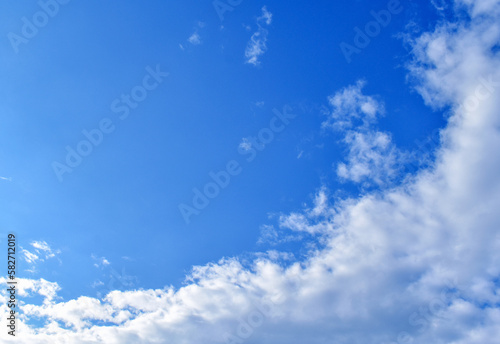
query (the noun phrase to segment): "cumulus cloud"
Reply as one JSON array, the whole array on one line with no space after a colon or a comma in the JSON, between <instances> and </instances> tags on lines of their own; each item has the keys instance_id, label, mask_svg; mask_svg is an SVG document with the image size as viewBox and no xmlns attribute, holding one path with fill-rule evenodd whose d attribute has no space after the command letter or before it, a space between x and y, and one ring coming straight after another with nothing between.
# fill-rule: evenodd
<instances>
[{"instance_id":1,"label":"cumulus cloud","mask_svg":"<svg viewBox=\"0 0 500 344\"><path fill-rule=\"evenodd\" d=\"M381 186L388 184L393 179L397 176L399 166L402 155L393 145L389 134L376 131L370 132L363 132L349 131L345 136L344 141L347 146L349 151L346 163L342 162L337 165L337 175L343 180L348 180L368 186L372 183Z\"/></svg>"},{"instance_id":2,"label":"cumulus cloud","mask_svg":"<svg viewBox=\"0 0 500 344\"><path fill-rule=\"evenodd\" d=\"M328 119L322 123L322 128L330 128L343 134L343 142L348 148L347 161L337 164L336 171L341 180L359 183L366 187L373 185L381 186L388 185L397 176L402 163L405 159L405 154L399 151L392 142L391 134L378 131L374 126L378 117L385 113L385 108L383 103L372 96L363 95L364 81L359 81L354 85L348 86L328 98L332 110L328 114Z\"/></svg>"},{"instance_id":3,"label":"cumulus cloud","mask_svg":"<svg viewBox=\"0 0 500 344\"><path fill-rule=\"evenodd\" d=\"M323 128L328 127L338 130L343 130L355 127L364 128L377 121L377 116L382 116L385 112L384 104L372 96L363 95L362 90L366 83L365 81L361 80L355 84L344 88L328 98L329 104L332 108L327 120L322 124Z\"/></svg>"},{"instance_id":4,"label":"cumulus cloud","mask_svg":"<svg viewBox=\"0 0 500 344\"><path fill-rule=\"evenodd\" d=\"M194 268L183 287L148 290L113 291L102 299L83 297L67 301L57 300L58 285L34 280L44 298L42 305L24 305L24 316L46 319L42 327L25 326L22 337L3 339L5 343L252 343L303 343L318 344L328 342L351 344L416 343L495 344L500 336L500 218L498 214L500 207L500 115L500 55L494 47L500 40L499 1L485 0L477 1L461 0L456 3L469 11L470 21L440 24L436 29L413 39L415 58L409 67L413 85L431 107L446 106L452 110L434 164L394 187L355 199L333 200L324 187L318 191L311 205L302 211L280 217L278 226L291 232L317 236L322 240L322 247L310 249L302 260L274 252L259 257L249 263L232 258ZM359 98L351 107L357 115L346 119L339 113L340 120L348 123L364 123L377 107L359 107ZM0 308L6 315L5 288L1 288L2 302ZM480 77L486 80L488 87L480 83Z\"/></svg>"},{"instance_id":5,"label":"cumulus cloud","mask_svg":"<svg viewBox=\"0 0 500 344\"><path fill-rule=\"evenodd\" d=\"M262 9L262 15L257 18L257 22L258 30L254 32L249 41L246 48L245 53L246 62L255 66L261 64L259 59L267 50L267 41L268 31L265 26L269 26L272 22L272 15L267 9L265 5Z\"/></svg>"}]
</instances>

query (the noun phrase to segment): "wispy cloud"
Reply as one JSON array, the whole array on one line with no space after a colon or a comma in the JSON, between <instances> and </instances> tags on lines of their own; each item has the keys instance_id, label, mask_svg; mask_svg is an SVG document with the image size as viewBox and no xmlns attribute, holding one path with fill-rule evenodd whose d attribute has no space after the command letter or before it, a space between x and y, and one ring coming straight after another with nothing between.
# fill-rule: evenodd
<instances>
[{"instance_id":1,"label":"wispy cloud","mask_svg":"<svg viewBox=\"0 0 500 344\"><path fill-rule=\"evenodd\" d=\"M201 22L198 22L192 34L188 37L187 42L194 46L199 45L202 43L201 34L200 36L199 30L204 28L206 24L205 23L200 21ZM183 44L179 44L179 47L182 49L180 50L185 50L185 46Z\"/></svg>"},{"instance_id":2,"label":"wispy cloud","mask_svg":"<svg viewBox=\"0 0 500 344\"><path fill-rule=\"evenodd\" d=\"M447 7L447 5L446 0L431 0L432 5L439 11L444 11Z\"/></svg>"},{"instance_id":3,"label":"wispy cloud","mask_svg":"<svg viewBox=\"0 0 500 344\"><path fill-rule=\"evenodd\" d=\"M252 149L252 144L248 138L243 138L239 145L239 149L240 148L244 151L248 151Z\"/></svg>"},{"instance_id":4,"label":"wispy cloud","mask_svg":"<svg viewBox=\"0 0 500 344\"><path fill-rule=\"evenodd\" d=\"M23 256L25 261L30 264L33 264L37 262L40 258L39 256L25 249L22 249Z\"/></svg>"},{"instance_id":5,"label":"wispy cloud","mask_svg":"<svg viewBox=\"0 0 500 344\"><path fill-rule=\"evenodd\" d=\"M107 266L111 264L105 257L98 257L93 254L92 253L91 258L95 261L94 266L97 268L101 268Z\"/></svg>"},{"instance_id":6,"label":"wispy cloud","mask_svg":"<svg viewBox=\"0 0 500 344\"><path fill-rule=\"evenodd\" d=\"M267 9L265 5L262 9L262 15L258 17L256 22L258 27L257 31L253 33L247 45L245 52L246 63L256 66L260 64L259 58L267 51L267 41L268 31L265 27L270 25L272 22L272 15Z\"/></svg>"},{"instance_id":7,"label":"wispy cloud","mask_svg":"<svg viewBox=\"0 0 500 344\"><path fill-rule=\"evenodd\" d=\"M38 252L43 253L46 259L55 257L56 255L60 253L60 251L51 249L49 245L44 241L32 241L31 246Z\"/></svg>"},{"instance_id":8,"label":"wispy cloud","mask_svg":"<svg viewBox=\"0 0 500 344\"><path fill-rule=\"evenodd\" d=\"M34 241L30 243L31 249L25 249L21 247L22 257L30 266L26 271L32 272L36 272L36 265L41 262L43 262L49 259L54 258L61 253L61 251L52 249L45 241Z\"/></svg>"},{"instance_id":9,"label":"wispy cloud","mask_svg":"<svg viewBox=\"0 0 500 344\"><path fill-rule=\"evenodd\" d=\"M197 45L201 44L201 38L198 32L194 32L188 39L188 42L192 44L193 45Z\"/></svg>"}]
</instances>

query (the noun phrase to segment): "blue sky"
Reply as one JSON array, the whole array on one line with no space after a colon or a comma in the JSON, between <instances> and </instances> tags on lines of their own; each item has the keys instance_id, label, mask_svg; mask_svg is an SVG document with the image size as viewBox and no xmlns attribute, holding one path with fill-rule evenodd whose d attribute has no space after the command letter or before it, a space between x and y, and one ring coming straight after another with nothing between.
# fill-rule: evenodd
<instances>
[{"instance_id":1,"label":"blue sky","mask_svg":"<svg viewBox=\"0 0 500 344\"><path fill-rule=\"evenodd\" d=\"M297 342L322 343L324 337L347 343L369 342L351 329L356 319L376 343L395 341L403 329L417 340L439 343L452 338L458 343L470 343L471 323L455 337L440 317L425 320L442 327L420 331L405 319L443 290L458 289L472 299L497 305L497 296L467 294L495 285L494 259L472 258L471 271L455 271L458 246L470 255L496 236L494 206L498 200L487 192L497 184L495 155L497 94L495 80L498 63L498 1L472 0L312 2L184 1L115 2L43 0L39 2L1 2L0 135L1 233L16 233L19 247L18 275L26 282L24 321L34 329L29 338L42 342L55 335L67 341L72 335L111 338L117 342L151 342L170 334L176 343L224 343L223 335L239 328L221 315L214 319L204 316L214 285L228 293L225 298L265 299L266 282L282 292L286 301L276 303L275 313L289 311L289 318L271 314L246 342L292 343L286 329L302 323L305 332L295 334ZM344 305L340 300L356 300L356 285L386 275L388 285L374 283L378 293ZM221 323L203 337L187 334L196 322L175 314L175 309L182 314L198 314L201 323ZM78 312L97 303L114 308L114 315L86 315ZM171 315L157 318L158 332L140 326L155 308ZM215 185L218 194L198 210L192 199ZM128 304L130 298L148 298L155 291L163 295L143 309ZM458 316L460 296L444 300L449 317ZM371 304L385 292L396 297L379 309ZM303 285L292 277L298 274L319 280L317 285ZM479 229L483 234L470 243L465 225ZM479 308L469 312L486 323L494 321ZM377 314L380 319L402 321L376 330ZM134 337L125 327L152 332L149 337ZM302 314L309 309L319 325L310 327ZM320 267L353 273L332 277ZM217 308L235 315L234 304L218 304ZM119 313L120 307L141 309L131 316ZM71 333L47 330L50 324L69 328ZM199 310L176 308L172 304L189 305L193 299ZM213 173L224 176L223 187L213 184ZM335 328L320 325L333 319L346 326ZM60 310L61 318L43 313L52 306ZM474 178L482 174L489 187L483 189ZM409 296L403 290L411 290L414 301L397 308ZM314 308L333 301L332 312ZM171 324L177 324L186 334L173 334ZM392 268L370 269L369 264L377 262ZM360 263L347 258L362 254L368 257ZM439 240L449 235L457 241L446 244ZM437 276L437 265L452 272ZM252 137L268 138L262 147ZM444 287L446 278L460 286ZM434 254L444 244L442 257ZM39 309L42 298L49 308ZM238 284L244 291L230 292ZM70 150L80 157L67 158ZM346 55L346 45L355 52ZM476 214L488 214L482 221Z\"/></svg>"}]
</instances>

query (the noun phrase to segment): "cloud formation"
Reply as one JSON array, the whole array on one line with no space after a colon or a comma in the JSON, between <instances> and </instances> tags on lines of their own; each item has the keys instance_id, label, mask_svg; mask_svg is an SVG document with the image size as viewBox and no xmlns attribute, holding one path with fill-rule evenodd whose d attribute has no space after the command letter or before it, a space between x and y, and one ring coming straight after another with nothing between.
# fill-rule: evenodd
<instances>
[{"instance_id":1,"label":"cloud formation","mask_svg":"<svg viewBox=\"0 0 500 344\"><path fill-rule=\"evenodd\" d=\"M272 15L267 9L265 5L262 9L262 15L257 18L257 22L258 30L254 32L246 46L245 55L246 62L255 66L261 64L259 59L267 50L267 41L268 31L265 26L269 26L272 22Z\"/></svg>"},{"instance_id":2,"label":"cloud formation","mask_svg":"<svg viewBox=\"0 0 500 344\"><path fill-rule=\"evenodd\" d=\"M31 272L36 272L36 266L39 262L43 262L49 259L54 258L61 253L61 251L52 249L45 241L34 241L30 243L31 248L30 250L20 247L22 254L22 258L25 262L29 264L29 269L25 270Z\"/></svg>"},{"instance_id":3,"label":"cloud formation","mask_svg":"<svg viewBox=\"0 0 500 344\"><path fill-rule=\"evenodd\" d=\"M415 57L408 67L412 83L431 107L449 107L452 113L442 134L443 139L434 164L394 187L356 199L332 200L324 187L318 191L312 205L299 212L281 216L279 223L280 229L316 236L322 245L308 250L305 258L283 264L283 255L275 253L262 256L247 264L233 257L194 268L184 287L149 290L111 291L104 299L84 297L64 302L57 299L58 285L42 280L24 280L25 289L45 297L41 305L26 303L23 307L25 319L40 317L46 321L43 327L26 327L20 338L4 339L5 343L255 343L303 343L318 344L328 342L351 344L412 343L495 344L500 336L500 218L498 214L500 207L500 115L500 57L496 46L500 40L500 2L489 0L461 0L456 2L457 11L467 11L469 19L439 24L436 29L411 40ZM350 118L339 112L337 116L344 127L352 129L355 123L363 123L376 114L380 104L357 92L355 87L350 89L352 102L339 102L342 108L352 109ZM1 296L5 302L5 287ZM6 311L3 301L0 310Z\"/></svg>"},{"instance_id":4,"label":"cloud formation","mask_svg":"<svg viewBox=\"0 0 500 344\"><path fill-rule=\"evenodd\" d=\"M388 185L397 175L401 165L405 159L404 154L397 149L392 142L390 134L376 130L375 125L377 118L385 113L384 104L372 96L363 95L362 89L365 85L365 81L359 81L354 85L348 86L328 98L332 110L327 120L321 125L325 128L330 128L343 134L343 143L348 147L347 162L339 163L336 168L337 175L344 181L350 181L367 186L373 185L382 186Z\"/></svg>"},{"instance_id":5,"label":"cloud formation","mask_svg":"<svg viewBox=\"0 0 500 344\"><path fill-rule=\"evenodd\" d=\"M94 267L98 268L102 268L111 264L110 263L105 257L98 257L92 254L91 257L95 262L94 265Z\"/></svg>"},{"instance_id":6,"label":"cloud formation","mask_svg":"<svg viewBox=\"0 0 500 344\"><path fill-rule=\"evenodd\" d=\"M198 32L194 32L188 39L188 42L192 44L193 45L197 45L201 44L201 38Z\"/></svg>"}]
</instances>

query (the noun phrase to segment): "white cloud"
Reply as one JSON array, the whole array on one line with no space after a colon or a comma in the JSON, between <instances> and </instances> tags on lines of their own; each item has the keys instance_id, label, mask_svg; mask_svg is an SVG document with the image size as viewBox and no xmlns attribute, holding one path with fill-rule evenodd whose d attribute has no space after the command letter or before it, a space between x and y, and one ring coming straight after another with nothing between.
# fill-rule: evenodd
<instances>
[{"instance_id":1,"label":"white cloud","mask_svg":"<svg viewBox=\"0 0 500 344\"><path fill-rule=\"evenodd\" d=\"M244 151L248 151L252 149L252 143L250 142L248 138L243 138L239 145L239 148L243 149Z\"/></svg>"},{"instance_id":2,"label":"white cloud","mask_svg":"<svg viewBox=\"0 0 500 344\"><path fill-rule=\"evenodd\" d=\"M331 128L344 134L343 142L348 148L347 162L339 163L336 168L337 175L344 181L348 180L356 183L360 183L364 186L376 185L381 186L388 185L398 174L399 167L405 159L405 155L394 146L390 134L378 131L374 127L378 117L385 113L384 104L371 96L364 95L361 89L365 86L365 81L359 81L354 85L344 88L328 98L332 110L328 114L328 119L321 125L325 128Z\"/></svg>"},{"instance_id":3,"label":"white cloud","mask_svg":"<svg viewBox=\"0 0 500 344\"><path fill-rule=\"evenodd\" d=\"M203 22L199 21L194 29L194 31L189 37L186 41L193 45L195 45L193 46L200 45L202 42L201 37L199 33L199 29L202 29L207 25ZM184 45L183 44L179 44L180 49L184 51L185 49Z\"/></svg>"},{"instance_id":4,"label":"white cloud","mask_svg":"<svg viewBox=\"0 0 500 344\"><path fill-rule=\"evenodd\" d=\"M58 254L60 254L60 250L52 250L48 244L44 241L33 241L31 244L32 247L35 248L36 252L43 254L45 257L45 259L53 258L54 257Z\"/></svg>"},{"instance_id":5,"label":"white cloud","mask_svg":"<svg viewBox=\"0 0 500 344\"><path fill-rule=\"evenodd\" d=\"M468 6L471 17L475 18L481 15L485 14L492 18L500 14L500 6L498 1L494 0L458 0L456 4L462 4Z\"/></svg>"},{"instance_id":6,"label":"white cloud","mask_svg":"<svg viewBox=\"0 0 500 344\"><path fill-rule=\"evenodd\" d=\"M328 120L323 123L323 127L330 127L337 130L341 130L356 127L367 127L376 121L378 116L384 115L385 111L384 104L375 99L373 96L366 96L361 91L367 82L359 80L355 85L349 86L337 92L328 98L329 104L333 109L329 115Z\"/></svg>"},{"instance_id":7,"label":"white cloud","mask_svg":"<svg viewBox=\"0 0 500 344\"><path fill-rule=\"evenodd\" d=\"M201 44L201 38L198 32L194 32L188 39L188 42L192 44L193 45L197 45Z\"/></svg>"},{"instance_id":8,"label":"white cloud","mask_svg":"<svg viewBox=\"0 0 500 344\"><path fill-rule=\"evenodd\" d=\"M311 207L280 218L280 228L318 236L324 246L309 250L302 259L284 265L282 259L291 257L273 252L244 263L234 258L194 268L184 287L149 290L113 291L103 300L83 297L63 302L56 299L57 285L39 281L31 281L46 298L42 305L23 304L24 317L41 316L47 320L46 326L35 330L22 323L24 331L22 337L1 339L6 343L164 343L168 341L181 344L200 343L310 343L371 344L407 342L419 343L496 344L500 335L500 217L497 212L500 207L500 115L500 55L491 49L500 39L499 1L483 0L471 5L472 22L465 24L444 24L413 41L416 57L409 69L415 86L430 106L449 106L452 110L433 166L404 181L401 185L356 199L332 200L324 188L318 192ZM358 108L359 100L353 106L359 115L351 118L340 117L345 123L362 123L373 110ZM6 288L2 287L0 309L6 315ZM490 77L490 92L477 80ZM466 107L463 102L470 97L475 97L477 105Z\"/></svg>"},{"instance_id":9,"label":"white cloud","mask_svg":"<svg viewBox=\"0 0 500 344\"><path fill-rule=\"evenodd\" d=\"M97 268L101 268L110 265L110 262L104 257L98 257L93 254L92 253L91 258L95 261L94 266Z\"/></svg>"},{"instance_id":10,"label":"white cloud","mask_svg":"<svg viewBox=\"0 0 500 344\"><path fill-rule=\"evenodd\" d=\"M21 247L22 257L30 266L26 271L34 273L36 270L36 266L39 262L43 262L49 259L54 258L62 252L59 250L54 250L44 241L34 241L29 244L32 246L32 251L25 249Z\"/></svg>"},{"instance_id":11,"label":"white cloud","mask_svg":"<svg viewBox=\"0 0 500 344\"><path fill-rule=\"evenodd\" d=\"M262 9L262 15L256 19L258 23L263 22L267 25L270 25L272 22L272 14L267 10L266 6L263 6Z\"/></svg>"},{"instance_id":12,"label":"white cloud","mask_svg":"<svg viewBox=\"0 0 500 344\"><path fill-rule=\"evenodd\" d=\"M257 18L257 22L258 30L254 32L249 41L246 48L245 53L246 62L255 66L261 64L259 59L267 50L267 42L268 30L264 27L272 24L272 15L267 9L265 5L262 9L262 15Z\"/></svg>"},{"instance_id":13,"label":"white cloud","mask_svg":"<svg viewBox=\"0 0 500 344\"><path fill-rule=\"evenodd\" d=\"M401 158L401 154L393 145L389 134L376 131L363 132L349 131L344 139L344 141L349 148L347 163L339 163L337 167L337 175L343 180L349 180L358 183L364 183L367 187L371 183L381 186L386 185L397 176Z\"/></svg>"},{"instance_id":14,"label":"white cloud","mask_svg":"<svg viewBox=\"0 0 500 344\"><path fill-rule=\"evenodd\" d=\"M30 264L36 263L39 259L40 259L38 255L35 254L24 249L22 249L23 257L26 262Z\"/></svg>"}]
</instances>

